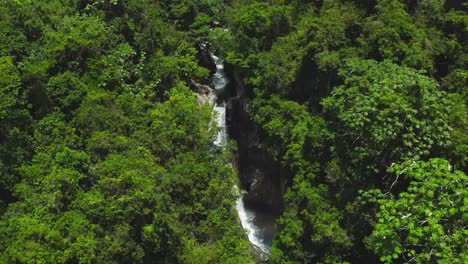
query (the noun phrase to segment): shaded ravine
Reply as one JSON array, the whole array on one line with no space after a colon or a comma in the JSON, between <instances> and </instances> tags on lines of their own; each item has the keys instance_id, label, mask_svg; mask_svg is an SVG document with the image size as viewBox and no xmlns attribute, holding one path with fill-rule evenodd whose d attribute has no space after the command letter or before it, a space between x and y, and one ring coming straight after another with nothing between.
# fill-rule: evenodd
<instances>
[{"instance_id":1,"label":"shaded ravine","mask_svg":"<svg viewBox=\"0 0 468 264\"><path fill-rule=\"evenodd\" d=\"M248 178L252 179L248 187L249 190L243 190L244 184L239 187L237 186L234 187L242 194L236 203L236 207L241 224L248 236L249 240L253 246L256 256L265 261L270 253L270 249L273 238L277 231L276 219L280 214L271 212L271 207L256 203L252 199L248 199L249 195L253 196L248 192L254 189L258 178L262 179L257 175L252 175L262 173L262 168L256 168L253 170L249 170ZM222 59L212 54L211 56L216 65L216 71L211 79L214 86L217 98L226 98L226 87L229 81L224 70L224 63ZM225 144L228 138L228 129L226 119L228 101L224 100L218 100L214 106L214 110L218 113L216 123L222 128L214 144L221 146ZM245 175L240 175L240 179L245 178ZM238 168L238 164L233 165ZM239 169L239 174L243 173Z\"/></svg>"}]
</instances>

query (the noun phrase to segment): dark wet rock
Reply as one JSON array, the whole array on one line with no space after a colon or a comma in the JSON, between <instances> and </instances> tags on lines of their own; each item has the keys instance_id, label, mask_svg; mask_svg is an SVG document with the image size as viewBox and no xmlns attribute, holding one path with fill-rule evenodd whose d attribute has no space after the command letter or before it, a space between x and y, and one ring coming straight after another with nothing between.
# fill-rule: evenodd
<instances>
[{"instance_id":1,"label":"dark wet rock","mask_svg":"<svg viewBox=\"0 0 468 264\"><path fill-rule=\"evenodd\" d=\"M198 105L201 106L202 106L209 102L209 100L208 96L204 94L200 94L196 93L196 97Z\"/></svg>"},{"instance_id":2,"label":"dark wet rock","mask_svg":"<svg viewBox=\"0 0 468 264\"><path fill-rule=\"evenodd\" d=\"M214 103L216 99L216 94L214 90L211 86L204 84L199 83L193 80L191 82L191 88L192 90L195 94L197 102L200 106L202 106L207 103L209 103L214 104Z\"/></svg>"},{"instance_id":3,"label":"dark wet rock","mask_svg":"<svg viewBox=\"0 0 468 264\"><path fill-rule=\"evenodd\" d=\"M254 257L255 262L260 264L261 263L268 263L269 261L269 257L270 257L268 253L266 253L263 251L258 247L254 245L252 245L251 250L252 254Z\"/></svg>"},{"instance_id":4,"label":"dark wet rock","mask_svg":"<svg viewBox=\"0 0 468 264\"><path fill-rule=\"evenodd\" d=\"M192 79L191 84L192 90L196 93L200 94L204 94L209 95L207 94L213 93L213 88L206 84L199 83L193 80Z\"/></svg>"},{"instance_id":5,"label":"dark wet rock","mask_svg":"<svg viewBox=\"0 0 468 264\"><path fill-rule=\"evenodd\" d=\"M198 47L198 51L197 58L199 62L199 66L200 65L206 68L210 71L210 76L214 74L216 71L216 65L208 49L207 45L201 45ZM210 80L207 80L207 84L209 81Z\"/></svg>"},{"instance_id":6,"label":"dark wet rock","mask_svg":"<svg viewBox=\"0 0 468 264\"><path fill-rule=\"evenodd\" d=\"M225 70L230 80L230 85L227 92L231 96L227 101L227 121L229 137L236 140L238 146L237 161L237 166L241 183L241 187L247 191L244 197L244 201L248 206L267 211L279 216L283 209L283 197L288 183L291 177L289 172L281 166L281 165L262 144L262 138L260 128L251 120L251 106L252 90L243 83L241 70L230 65L226 65Z\"/></svg>"}]
</instances>

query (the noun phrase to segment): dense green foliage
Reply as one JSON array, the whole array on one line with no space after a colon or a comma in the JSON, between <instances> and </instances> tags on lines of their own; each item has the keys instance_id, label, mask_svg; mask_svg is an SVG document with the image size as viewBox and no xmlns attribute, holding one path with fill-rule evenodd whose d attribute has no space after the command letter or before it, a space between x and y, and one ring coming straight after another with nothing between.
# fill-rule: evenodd
<instances>
[{"instance_id":1,"label":"dense green foliage","mask_svg":"<svg viewBox=\"0 0 468 264\"><path fill-rule=\"evenodd\" d=\"M239 1L232 2L224 15L230 31L216 44L224 50L228 62L235 65L244 78L247 86L254 91L252 118L261 128L263 144L292 175L285 198L284 212L279 222L281 229L273 242L271 263L373 263L381 261L388 263L463 263L467 261L466 246L468 239L466 231L466 206L467 158L467 48L467 5L456 1L348 0L298 1L277 0L271 1ZM228 39L235 43L222 42Z\"/></svg>"},{"instance_id":2,"label":"dense green foliage","mask_svg":"<svg viewBox=\"0 0 468 264\"><path fill-rule=\"evenodd\" d=\"M326 98L322 101L326 113L333 122L330 127L335 133L336 148L339 159L346 163L345 168L359 172L354 178L369 177L384 172L391 162L401 162L408 159L419 159L440 154L446 151L450 143L450 127L446 121L449 114L449 106L444 92L437 90L436 82L418 73L411 68L401 67L387 61L380 63L372 61L359 61L349 63L342 71L340 75L344 78L344 85L336 87L333 91L331 96ZM359 185L370 183L369 178Z\"/></svg>"},{"instance_id":3,"label":"dense green foliage","mask_svg":"<svg viewBox=\"0 0 468 264\"><path fill-rule=\"evenodd\" d=\"M1 191L0 216L0 263L250 263L251 259L248 242L235 214L234 205L237 195L233 189L236 179L233 169L229 166L230 155L225 150L212 144L218 131L213 122L211 105L200 107L188 84L208 77L209 70L200 66L197 57L197 44L208 36L196 26L201 24L195 15L204 13L211 20L223 10L219 3L210 1L66 1L49 1L1 1L0 6L0 141Z\"/></svg>"},{"instance_id":4,"label":"dense green foliage","mask_svg":"<svg viewBox=\"0 0 468 264\"><path fill-rule=\"evenodd\" d=\"M387 196L377 202L381 208L377 216L378 222L372 235L369 240L370 248L382 256L381 260L386 263L392 263L397 259L406 262L424 263L437 261L444 263L463 263L467 258L466 240L467 232L464 226L466 222L467 211L466 202L466 190L467 186L466 175L459 171L453 171L449 163L442 159L432 159L428 162L414 162L400 166L396 165L390 169L399 176L403 175L412 180L407 190L399 194L398 200Z\"/></svg>"},{"instance_id":5,"label":"dense green foliage","mask_svg":"<svg viewBox=\"0 0 468 264\"><path fill-rule=\"evenodd\" d=\"M468 263L467 201L468 197L468 4L455 0L257 0L53 0L47 1L13 0L0 3L0 263L253 263L249 244L235 213L236 192L233 187L237 180L229 151L214 144L218 128L214 125L211 106L198 104L190 86L195 82L206 82L211 71L200 64L200 44L209 41L211 50L225 57L252 93L251 119L259 128L262 146L291 174L284 200L284 212L278 221L280 229L273 242L270 263Z\"/></svg>"}]
</instances>

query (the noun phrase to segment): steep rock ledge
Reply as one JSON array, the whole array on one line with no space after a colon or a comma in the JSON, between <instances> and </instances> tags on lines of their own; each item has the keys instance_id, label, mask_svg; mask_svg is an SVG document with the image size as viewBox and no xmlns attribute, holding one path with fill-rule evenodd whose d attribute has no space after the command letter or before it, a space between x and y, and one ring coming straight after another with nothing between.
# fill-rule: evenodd
<instances>
[{"instance_id":1,"label":"steep rock ledge","mask_svg":"<svg viewBox=\"0 0 468 264\"><path fill-rule=\"evenodd\" d=\"M253 96L253 91L243 83L241 71L236 66L225 64L225 70L230 81L230 85L227 88L227 121L229 137L236 140L238 146L237 161L237 166L242 187L247 191L244 200L247 206L274 216L279 217L283 209L283 196L286 190L286 186L290 175L288 171L284 169L262 145L261 134L259 128L251 119L251 99Z\"/></svg>"}]
</instances>

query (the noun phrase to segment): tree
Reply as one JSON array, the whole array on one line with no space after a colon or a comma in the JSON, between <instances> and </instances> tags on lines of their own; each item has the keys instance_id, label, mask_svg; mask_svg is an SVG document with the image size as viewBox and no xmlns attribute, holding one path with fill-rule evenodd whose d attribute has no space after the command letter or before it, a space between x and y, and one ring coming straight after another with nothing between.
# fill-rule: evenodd
<instances>
[{"instance_id":1,"label":"tree","mask_svg":"<svg viewBox=\"0 0 468 264\"><path fill-rule=\"evenodd\" d=\"M27 101L21 88L21 78L20 73L14 64L12 57L0 57L0 152L0 200L5 205L9 203L12 199L11 195L13 190L13 186L18 182L20 178L16 170L26 160L31 156L29 142L28 133L30 130L31 121Z\"/></svg>"},{"instance_id":2,"label":"tree","mask_svg":"<svg viewBox=\"0 0 468 264\"><path fill-rule=\"evenodd\" d=\"M468 179L467 175L460 171L454 171L447 160L437 158L426 161L409 161L402 164L393 166L390 170L396 177L403 177L412 180L407 190L396 196L386 194L378 202L380 209L377 215L378 222L368 241L368 247L380 256L380 260L385 263L463 263L468 260L467 243L466 219L467 213L466 200L468 196L466 183Z\"/></svg>"},{"instance_id":3,"label":"tree","mask_svg":"<svg viewBox=\"0 0 468 264\"><path fill-rule=\"evenodd\" d=\"M228 165L232 158L226 151L213 143L218 132L210 105L200 107L186 83L207 81L208 70L198 64L197 45L207 31L207 25L214 19L206 15L194 20L199 11L205 14L220 14L221 1L122 1L52 0L47 2L27 1L1 1L0 6L0 97L0 263L109 263L113 262L136 263L174 263L201 262L200 252L210 252L206 260L221 263L252 263L247 239L233 209L237 197L232 188L235 182L233 167Z\"/></svg>"},{"instance_id":4,"label":"tree","mask_svg":"<svg viewBox=\"0 0 468 264\"><path fill-rule=\"evenodd\" d=\"M456 93L454 94L450 94L451 112L449 119L450 124L453 128L451 138L453 142L452 147L452 155L450 158L452 165L468 174L468 136L466 132L468 129L468 91L465 91L461 94Z\"/></svg>"},{"instance_id":5,"label":"tree","mask_svg":"<svg viewBox=\"0 0 468 264\"><path fill-rule=\"evenodd\" d=\"M436 82L412 69L396 65L388 61L380 63L373 61L352 61L342 70L340 74L344 80L344 85L335 88L331 96L323 100L323 105L331 121L331 129L335 134L336 154L353 175L353 179L367 185L371 182L379 182L374 175L382 175L390 164L401 162L409 158L417 160L443 153L451 144L451 128L448 124L447 119L449 115L450 106L443 92L438 90Z\"/></svg>"},{"instance_id":6,"label":"tree","mask_svg":"<svg viewBox=\"0 0 468 264\"><path fill-rule=\"evenodd\" d=\"M88 260L93 260L95 256L93 252L96 248L96 242L94 238L94 227L80 211L74 211L71 207L73 201L82 193L90 158L84 153L64 147L51 148L56 151L46 152L41 152L35 155L31 164L21 166L20 171L23 180L15 186L15 195L18 201L8 207L0 222L0 234L1 242L0 249L2 253L0 261L5 263L16 262L24 263L32 261L43 262L66 262L79 259L83 261Z\"/></svg>"},{"instance_id":7,"label":"tree","mask_svg":"<svg viewBox=\"0 0 468 264\"><path fill-rule=\"evenodd\" d=\"M321 117L310 115L305 107L293 101L283 100L276 96L272 96L271 98L267 99L259 97L254 102L255 114L254 119L261 127L265 134L264 139L275 158L283 163L285 167L289 168L293 174L301 174L310 175L315 173L320 166L322 161L327 158L328 151L326 146L330 139L330 135L326 129L324 121Z\"/></svg>"},{"instance_id":8,"label":"tree","mask_svg":"<svg viewBox=\"0 0 468 264\"><path fill-rule=\"evenodd\" d=\"M418 69L423 69L432 71L434 66L434 56L437 50L433 50L431 40L427 35L423 28L418 28L412 20L411 16L406 10L405 4L397 0L378 0L375 8L378 12L373 16L369 17L364 29L367 36L363 43L369 43L371 56L375 59L385 59L400 63Z\"/></svg>"},{"instance_id":9,"label":"tree","mask_svg":"<svg viewBox=\"0 0 468 264\"><path fill-rule=\"evenodd\" d=\"M325 263L335 263L343 261L342 257L348 255L349 249L352 245L351 240L345 229L341 227L340 223L343 218L342 212L331 204L331 196L328 189L325 185L312 186L312 181L301 175L296 175L294 179L293 185L285 196L286 204L287 209L279 221L282 229L275 239L272 248L272 263L311 263L321 261Z\"/></svg>"},{"instance_id":10,"label":"tree","mask_svg":"<svg viewBox=\"0 0 468 264\"><path fill-rule=\"evenodd\" d=\"M82 101L86 96L87 90L88 90L86 86L78 77L71 73L72 72L67 71L67 72L55 76L51 78L48 82L46 87L48 99L52 101L52 104L58 107L64 113L68 114L77 109L81 105Z\"/></svg>"},{"instance_id":11,"label":"tree","mask_svg":"<svg viewBox=\"0 0 468 264\"><path fill-rule=\"evenodd\" d=\"M11 57L0 57L0 96L2 99L0 103L0 120L4 119L8 114L8 113L17 102L17 98L19 97L19 89L21 85L21 80L18 71L13 62Z\"/></svg>"},{"instance_id":12,"label":"tree","mask_svg":"<svg viewBox=\"0 0 468 264\"><path fill-rule=\"evenodd\" d=\"M229 25L239 44L237 46L240 50L229 52L226 60L231 63L235 63L246 67L251 63L255 62L255 53L269 49L276 38L285 35L290 31L291 27L290 13L291 9L288 5L275 5L264 2L254 2L247 5L236 6L228 11Z\"/></svg>"},{"instance_id":13,"label":"tree","mask_svg":"<svg viewBox=\"0 0 468 264\"><path fill-rule=\"evenodd\" d=\"M153 120L148 132L151 137L150 141L151 147L150 147L161 160L166 161L192 149L202 149L212 142L215 136L215 130L209 130L209 125L212 113L211 106L205 105L200 109L197 104L193 94L184 84L180 84L168 92L169 100L157 106L150 114Z\"/></svg>"}]
</instances>

